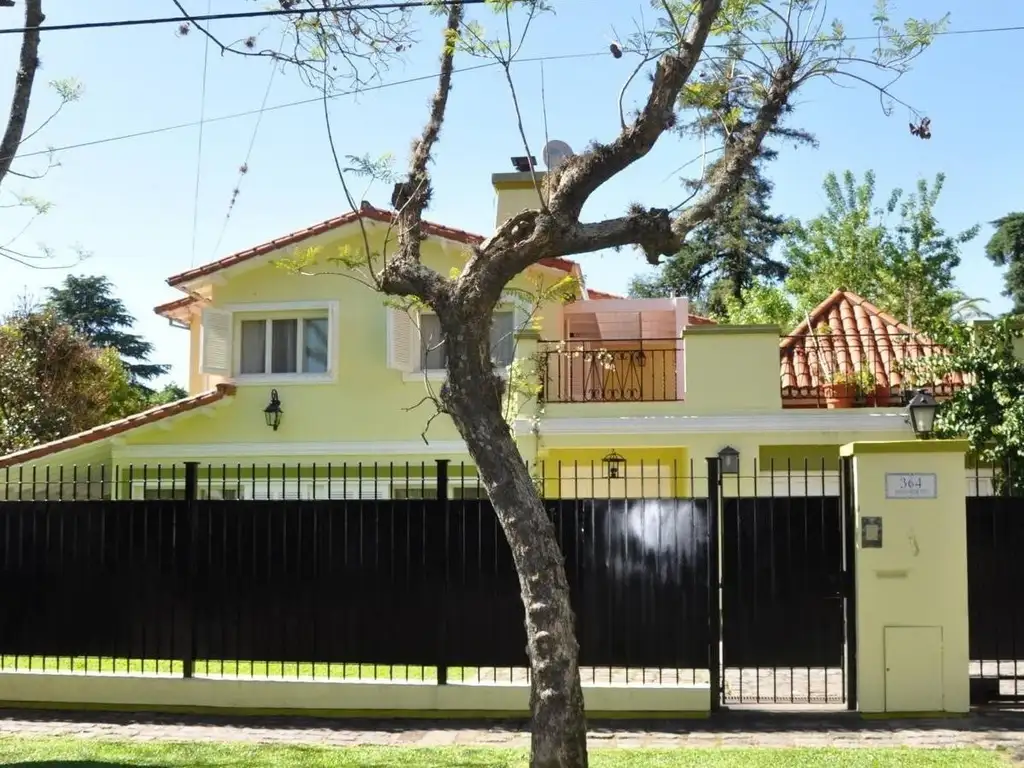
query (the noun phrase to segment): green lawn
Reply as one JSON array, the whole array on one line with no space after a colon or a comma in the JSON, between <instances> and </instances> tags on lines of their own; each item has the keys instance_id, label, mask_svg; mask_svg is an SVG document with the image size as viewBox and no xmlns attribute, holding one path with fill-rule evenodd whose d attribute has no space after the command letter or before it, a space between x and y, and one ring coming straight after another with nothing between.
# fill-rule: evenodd
<instances>
[{"instance_id":1,"label":"green lawn","mask_svg":"<svg viewBox=\"0 0 1024 768\"><path fill-rule=\"evenodd\" d=\"M34 739L0 738L0 766L63 766L81 768L110 768L118 766L150 766L162 768L228 768L234 766L253 768L387 768L397 766L424 768L526 768L526 755L521 751L493 749L332 748L205 744L114 743L88 739ZM849 750L813 749L694 749L667 751L593 750L591 764L595 768L740 768L957 768L992 768L1009 765L1000 753L972 750L853 749Z\"/></svg>"},{"instance_id":2,"label":"green lawn","mask_svg":"<svg viewBox=\"0 0 1024 768\"><path fill-rule=\"evenodd\" d=\"M201 676L221 676L233 678L278 679L350 679L392 681L433 681L437 679L436 667L362 664L273 662L197 661L195 663L195 674ZM4 656L0 659L0 671L32 671L96 673L170 674L181 676L183 670L181 661L159 660L117 659L98 657L50 657ZM448 668L448 679L453 682L477 680L479 671L475 668Z\"/></svg>"}]
</instances>

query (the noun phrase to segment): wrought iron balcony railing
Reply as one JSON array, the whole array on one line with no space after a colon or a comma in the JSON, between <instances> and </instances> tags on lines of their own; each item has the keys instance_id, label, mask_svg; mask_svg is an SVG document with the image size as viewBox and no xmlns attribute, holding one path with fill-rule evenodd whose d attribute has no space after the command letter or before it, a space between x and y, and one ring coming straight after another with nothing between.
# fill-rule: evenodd
<instances>
[{"instance_id":1,"label":"wrought iron balcony railing","mask_svg":"<svg viewBox=\"0 0 1024 768\"><path fill-rule=\"evenodd\" d=\"M578 340L542 342L540 346L539 375L542 388L541 397L547 402L558 403L609 402L649 402L682 400L683 343L681 339L653 339L649 340Z\"/></svg>"}]
</instances>

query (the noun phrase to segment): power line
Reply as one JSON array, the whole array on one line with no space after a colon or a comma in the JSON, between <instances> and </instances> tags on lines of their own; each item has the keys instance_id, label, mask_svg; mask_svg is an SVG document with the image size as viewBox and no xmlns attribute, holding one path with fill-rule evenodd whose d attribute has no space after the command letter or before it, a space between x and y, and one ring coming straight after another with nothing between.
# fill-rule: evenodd
<instances>
[{"instance_id":1,"label":"power line","mask_svg":"<svg viewBox=\"0 0 1024 768\"><path fill-rule=\"evenodd\" d=\"M205 121L206 96L208 76L208 67L210 40L208 36L205 41L203 60L201 93L200 100L200 114L198 136L194 193L193 219L192 223L191 262L190 268L194 266L198 233L199 205L201 182L202 157ZM207 5L208 14L212 6L212 0L208 0Z\"/></svg>"},{"instance_id":2,"label":"power line","mask_svg":"<svg viewBox=\"0 0 1024 768\"><path fill-rule=\"evenodd\" d=\"M409 0L400 2L379 2L362 5L338 5L315 8L285 8L256 11L195 15L188 16L190 21L212 21L290 16L301 16L326 13L349 13L374 10L401 10L436 6L435 0ZM32 28L41 32L83 30L167 24L181 24L185 17L156 17L48 25ZM445 6L483 4L489 0L438 0ZM0 34L21 34L28 30L27 27L0 29Z\"/></svg>"},{"instance_id":3,"label":"power line","mask_svg":"<svg viewBox=\"0 0 1024 768\"><path fill-rule=\"evenodd\" d=\"M102 145L119 141L145 137L199 126L200 120L182 123L113 136L25 153L19 153L18 158L25 158ZM206 124L242 118L269 112L322 102L323 96L312 97L262 108L208 118L201 122ZM436 72L426 75L418 76L331 94L328 98L333 99L436 79ZM525 63L603 57L609 56L605 49L596 52L516 58L513 63ZM993 28L981 28L935 33L943 35L964 35L1024 31L1024 25ZM498 66L500 62L493 61L458 69L457 72L470 72ZM877 36L847 38L847 40L877 40ZM477 0L464 0L468 2L477 2ZM704 47L719 47L708 45Z\"/></svg>"},{"instance_id":4,"label":"power line","mask_svg":"<svg viewBox=\"0 0 1024 768\"><path fill-rule=\"evenodd\" d=\"M299 106L322 103L323 96L309 98L270 106L260 109L256 109L208 118L202 121L193 121L107 137L30 152L17 154L18 159L52 154L111 143L197 127L200 123L207 124L226 121ZM434 80L439 76L435 73L363 87L328 95L329 100L409 84ZM607 49L597 52L554 55L516 59L516 63L602 57L607 56ZM498 66L499 62L487 62L459 69L458 72L470 72Z\"/></svg>"},{"instance_id":5,"label":"power line","mask_svg":"<svg viewBox=\"0 0 1024 768\"><path fill-rule=\"evenodd\" d=\"M267 104L278 68L276 60L272 64L270 74L250 139L244 160L238 171L238 176L230 198L225 217L217 240L213 250L214 255L218 252L239 195L243 180L249 171L249 165L263 116L266 112ZM287 30L282 35L278 50L283 49L287 36Z\"/></svg>"},{"instance_id":6,"label":"power line","mask_svg":"<svg viewBox=\"0 0 1024 768\"><path fill-rule=\"evenodd\" d=\"M189 21L209 21L296 16L329 13L350 13L375 10L402 10L428 7L459 5L482 5L490 0L397 0L393 2L375 2L362 5L337 5L314 8L285 8L254 11L196 15L188 16ZM155 17L48 25L31 28L40 32L85 30L166 24L181 24L186 17L176 16L172 17ZM1024 31L1024 25L934 31L933 36L960 36ZM879 34L846 37L799 39L788 42L793 44L839 42L878 41ZM25 27L0 28L0 34L22 34L30 29ZM729 48L728 44L709 44L705 48ZM786 42L782 40L766 40L761 43L767 45ZM881 37L894 38L892 34Z\"/></svg>"}]
</instances>

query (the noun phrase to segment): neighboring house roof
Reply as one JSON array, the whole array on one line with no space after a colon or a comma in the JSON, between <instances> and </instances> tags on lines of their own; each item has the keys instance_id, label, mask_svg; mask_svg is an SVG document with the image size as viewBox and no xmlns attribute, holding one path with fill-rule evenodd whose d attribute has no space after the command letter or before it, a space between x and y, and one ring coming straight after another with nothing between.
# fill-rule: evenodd
<instances>
[{"instance_id":1,"label":"neighboring house roof","mask_svg":"<svg viewBox=\"0 0 1024 768\"><path fill-rule=\"evenodd\" d=\"M145 410L122 419L104 424L91 429L50 442L0 457L0 469L13 466L112 437L130 430L207 406L234 395L236 390L233 384L220 384L214 389L197 395Z\"/></svg>"},{"instance_id":2,"label":"neighboring house roof","mask_svg":"<svg viewBox=\"0 0 1024 768\"><path fill-rule=\"evenodd\" d=\"M177 286L200 277L207 276L229 267L298 243L309 238L352 224L362 218L383 223L391 223L395 215L393 211L377 208L364 202L358 212L354 211L328 220L212 262L169 277L166 282L171 286ZM485 241L483 236L429 221L422 221L422 231L428 235L469 245L477 245ZM574 261L562 258L546 258L538 262L543 266L572 273L578 266Z\"/></svg>"},{"instance_id":3,"label":"neighboring house roof","mask_svg":"<svg viewBox=\"0 0 1024 768\"><path fill-rule=\"evenodd\" d=\"M904 382L901 373L901 361L929 356L941 351L941 347L927 337L853 292L836 290L816 308L780 343L782 395L784 399L818 398L822 384L829 384L828 375L840 372L851 374L863 369L873 373L878 388L898 395ZM956 374L936 388L935 394L945 394L964 385L963 377Z\"/></svg>"}]
</instances>

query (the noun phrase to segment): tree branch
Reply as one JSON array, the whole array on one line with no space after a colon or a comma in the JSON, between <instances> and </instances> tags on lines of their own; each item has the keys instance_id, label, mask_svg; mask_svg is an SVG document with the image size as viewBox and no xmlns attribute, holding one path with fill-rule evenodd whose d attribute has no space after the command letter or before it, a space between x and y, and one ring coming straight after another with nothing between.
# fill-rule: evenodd
<instances>
[{"instance_id":1,"label":"tree branch","mask_svg":"<svg viewBox=\"0 0 1024 768\"><path fill-rule=\"evenodd\" d=\"M45 19L41 5L42 0L25 0L25 28L19 60L19 68L16 76L14 92L7 124L3 137L0 141L0 184L4 180L10 168L22 140L26 124L33 85L39 62L38 53L40 38L39 28Z\"/></svg>"},{"instance_id":2,"label":"tree branch","mask_svg":"<svg viewBox=\"0 0 1024 768\"><path fill-rule=\"evenodd\" d=\"M381 270L379 281L382 292L394 295L416 295L435 307L442 299L450 281L421 263L422 214L432 195L432 188L427 167L442 128L451 87L457 38L464 11L462 4L453 4L450 8L444 34L438 86L431 103L430 115L420 138L414 142L408 180L397 188L393 202L397 210L395 217L398 247L396 257Z\"/></svg>"},{"instance_id":3,"label":"tree branch","mask_svg":"<svg viewBox=\"0 0 1024 768\"><path fill-rule=\"evenodd\" d=\"M572 157L548 175L547 183L551 193L549 205L556 216L565 216L576 222L586 201L599 187L648 153L663 133L675 125L678 96L697 63L714 22L722 7L722 0L701 0L692 26L685 39L680 42L675 52L668 52L658 60L650 93L644 107L633 124L624 129L611 144L597 146L589 152Z\"/></svg>"}]
</instances>

